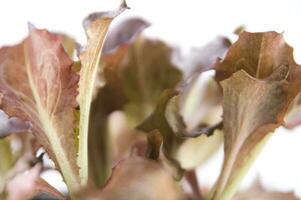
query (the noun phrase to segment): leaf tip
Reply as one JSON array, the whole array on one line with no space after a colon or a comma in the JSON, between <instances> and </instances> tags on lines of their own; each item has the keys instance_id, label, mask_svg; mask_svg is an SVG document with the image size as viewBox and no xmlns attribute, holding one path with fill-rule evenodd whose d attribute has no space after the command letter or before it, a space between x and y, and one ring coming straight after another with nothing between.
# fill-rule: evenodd
<instances>
[{"instance_id":1,"label":"leaf tip","mask_svg":"<svg viewBox=\"0 0 301 200\"><path fill-rule=\"evenodd\" d=\"M127 4L126 0L122 0L121 3L120 8L129 9L131 9Z\"/></svg>"},{"instance_id":2,"label":"leaf tip","mask_svg":"<svg viewBox=\"0 0 301 200\"><path fill-rule=\"evenodd\" d=\"M28 21L27 24L27 25L29 32L33 32L32 31L37 29L35 25L32 23Z\"/></svg>"}]
</instances>

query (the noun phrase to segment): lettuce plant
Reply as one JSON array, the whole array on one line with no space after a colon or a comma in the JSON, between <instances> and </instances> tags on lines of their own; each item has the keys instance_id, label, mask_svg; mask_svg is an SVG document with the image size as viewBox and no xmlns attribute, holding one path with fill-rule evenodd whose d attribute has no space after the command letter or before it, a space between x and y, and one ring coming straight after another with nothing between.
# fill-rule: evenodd
<instances>
[{"instance_id":1,"label":"lettuce plant","mask_svg":"<svg viewBox=\"0 0 301 200\"><path fill-rule=\"evenodd\" d=\"M0 199L16 200L31 199L45 193L50 197L58 199L125 199L169 200L196 199L200 200L261 199L297 199L293 193L282 193L275 191L267 191L257 182L248 190L244 192L237 191L239 184L276 128L283 126L289 129L299 125L301 117L299 110L301 83L301 67L293 60L293 49L283 40L283 35L275 32L252 33L244 31L238 33L238 40L233 43L225 37L220 37L202 48L195 49L187 56L162 41L152 39L143 35L143 31L150 24L139 18L128 19L109 29L112 20L128 8L125 0L116 11L93 13L83 21L88 43L82 47L72 38L63 34L54 33L29 25L29 35L20 44L0 48ZM210 188L200 185L196 173L197 167L203 164L224 143L224 162L217 183ZM45 181L40 175L47 170L59 171L69 191L59 191ZM45 163L46 154L53 162L50 166Z\"/></svg>"}]
</instances>

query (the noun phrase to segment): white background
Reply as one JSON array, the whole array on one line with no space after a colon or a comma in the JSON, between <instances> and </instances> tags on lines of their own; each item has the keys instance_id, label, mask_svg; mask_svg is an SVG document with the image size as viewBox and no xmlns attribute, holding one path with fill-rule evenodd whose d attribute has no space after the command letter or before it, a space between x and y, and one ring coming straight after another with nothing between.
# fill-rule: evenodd
<instances>
[{"instance_id":1,"label":"white background","mask_svg":"<svg viewBox=\"0 0 301 200\"><path fill-rule=\"evenodd\" d=\"M156 37L162 38L168 42L187 50L193 46L197 47L202 45L219 35L225 35L233 38L233 30L240 25L245 25L250 32L273 30L284 33L286 39L295 49L295 59L301 64L301 0L272 1L256 0L249 1L237 0L224 1L212 0L208 1L196 0L128 0L128 4L132 9L122 14L121 18L129 16L141 16L152 23L152 27L147 30L146 34ZM6 1L0 0L0 46L17 43L27 35L27 22L31 22L39 28L46 28L52 31L64 32L74 37L81 43L85 44L85 36L82 26L82 19L88 14L94 11L102 11L114 9L119 5L119 0L78 0L74 1L68 0L12 0ZM265 186L274 189L285 190L295 190L301 198L301 133L301 129L291 132L280 130L270 140L243 183L244 187L248 186L255 177L259 176ZM211 185L217 177L222 160L222 150L203 168L199 176L202 183ZM47 173L45 177L50 178L50 182L54 184L60 180Z\"/></svg>"}]
</instances>

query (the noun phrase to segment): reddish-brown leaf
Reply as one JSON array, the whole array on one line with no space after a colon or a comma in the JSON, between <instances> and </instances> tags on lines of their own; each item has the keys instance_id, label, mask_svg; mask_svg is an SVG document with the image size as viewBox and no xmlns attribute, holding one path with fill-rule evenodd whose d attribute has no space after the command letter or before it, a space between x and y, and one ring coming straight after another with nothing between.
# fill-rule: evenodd
<instances>
[{"instance_id":1,"label":"reddish-brown leaf","mask_svg":"<svg viewBox=\"0 0 301 200\"><path fill-rule=\"evenodd\" d=\"M134 156L122 161L121 161L114 167L112 176L101 190L94 192L83 193L80 199L87 200L94 200L98 199L109 200L113 199L126 200L130 199L135 200L145 199L150 200L180 200L184 199L183 194L179 186L165 170L161 164L155 161L146 159L141 157Z\"/></svg>"},{"instance_id":2,"label":"reddish-brown leaf","mask_svg":"<svg viewBox=\"0 0 301 200\"><path fill-rule=\"evenodd\" d=\"M223 107L224 111L223 118L224 124L225 144L224 148L225 154L224 165L215 190L212 199L221 199L225 194L228 198L232 196L235 191L235 186L243 176L242 171L247 170L256 153L253 152L256 148L262 142L266 135L284 123L284 117L288 110L289 106L301 89L301 72L301 68L295 62L293 58L293 49L285 43L282 35L274 32L256 33L249 33L245 32L240 35L239 39L230 49L224 60L216 64L216 76L217 80L223 80L221 84L223 91L224 98Z\"/></svg>"},{"instance_id":3,"label":"reddish-brown leaf","mask_svg":"<svg viewBox=\"0 0 301 200\"><path fill-rule=\"evenodd\" d=\"M0 107L9 117L15 117L24 122L31 124L30 130L36 137L60 168L68 184L75 186L77 185L77 176L76 153L73 134L74 122L74 109L77 103L76 102L78 76L72 70L72 61L65 52L59 37L52 34L45 30L32 29L28 37L21 44L10 47L5 47L0 49L0 93L3 95Z\"/></svg>"}]
</instances>

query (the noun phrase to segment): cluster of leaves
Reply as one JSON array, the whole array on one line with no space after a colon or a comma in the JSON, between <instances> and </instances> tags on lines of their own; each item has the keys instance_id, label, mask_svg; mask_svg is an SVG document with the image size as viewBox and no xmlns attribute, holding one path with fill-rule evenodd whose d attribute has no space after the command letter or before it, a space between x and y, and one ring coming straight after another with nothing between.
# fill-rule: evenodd
<instances>
[{"instance_id":1,"label":"cluster of leaves","mask_svg":"<svg viewBox=\"0 0 301 200\"><path fill-rule=\"evenodd\" d=\"M109 30L109 25L114 18L126 9L125 1L117 11L90 14L84 22L88 39L86 47L82 48L70 37L30 27L29 36L19 45L0 48L0 199L17 200L29 199L44 192L58 199L142 199L153 200L199 199L222 200L235 199L239 200L256 199L296 199L292 193L266 192L258 182L248 191L236 194L237 187L266 141L277 127L282 126L292 128L300 124L299 95L301 88L301 68L294 61L292 48L285 43L282 35L275 32L252 33L241 32L237 41L233 45L229 39L220 37L202 48L196 49L187 56L179 56L175 49L161 41L145 37L141 32L150 25L146 21L136 18L129 19ZM224 161L220 175L214 187L210 190L199 186L195 171L203 163L219 148L224 143ZM68 188L68 194L62 194L40 177L42 172L55 169L60 172ZM53 162L53 166L45 166L41 147Z\"/></svg>"}]
</instances>

